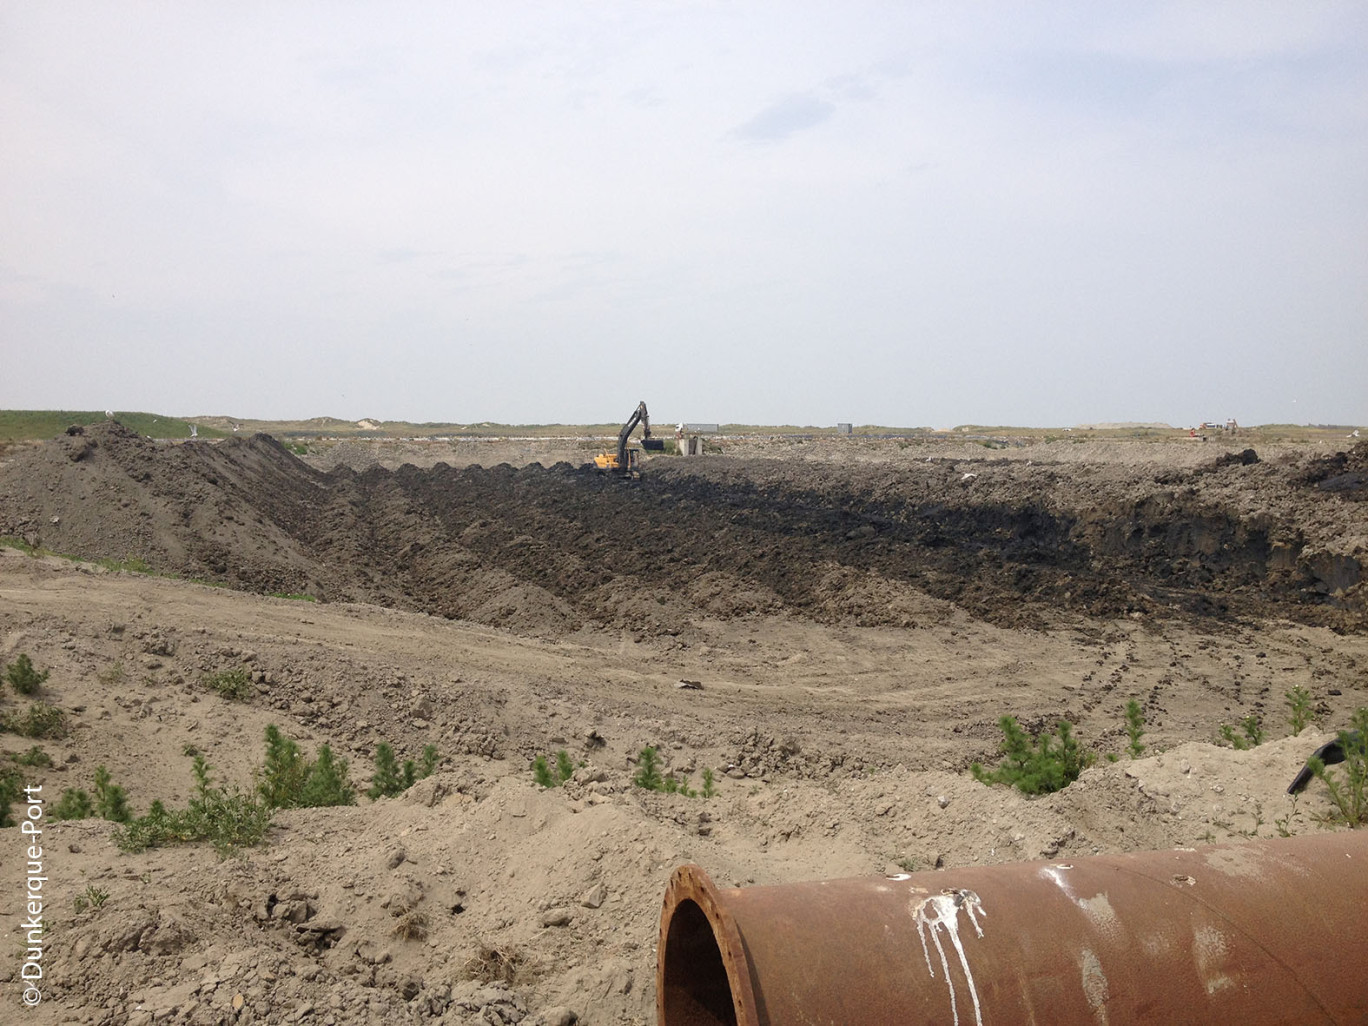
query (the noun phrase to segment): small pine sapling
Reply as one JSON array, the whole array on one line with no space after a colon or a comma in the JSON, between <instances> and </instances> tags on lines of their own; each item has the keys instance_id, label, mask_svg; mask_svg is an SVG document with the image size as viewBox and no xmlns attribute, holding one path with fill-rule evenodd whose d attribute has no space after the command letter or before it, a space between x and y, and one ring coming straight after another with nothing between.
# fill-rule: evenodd
<instances>
[{"instance_id":1,"label":"small pine sapling","mask_svg":"<svg viewBox=\"0 0 1368 1026\"><path fill-rule=\"evenodd\" d=\"M1004 735L1002 746L1004 759L995 770L987 771L977 761L970 766L974 778L986 784L1005 783L1016 787L1024 793L1033 795L1058 791L1072 783L1095 759L1094 753L1081 749L1072 734L1072 725L1064 719L1057 723L1057 746L1051 744L1056 734L1042 732L1035 745L1012 716L1004 716L998 721Z\"/></svg>"},{"instance_id":2,"label":"small pine sapling","mask_svg":"<svg viewBox=\"0 0 1368 1026\"><path fill-rule=\"evenodd\" d=\"M124 788L112 783L110 774L105 766L101 765L96 768L94 781L95 793L95 808L101 818L118 823L129 823L133 817L127 803L127 797Z\"/></svg>"},{"instance_id":3,"label":"small pine sapling","mask_svg":"<svg viewBox=\"0 0 1368 1026\"><path fill-rule=\"evenodd\" d=\"M1138 700L1133 698L1128 701L1125 711L1126 726L1129 739L1128 751L1133 759L1140 757L1146 747L1140 740L1144 733L1144 717L1143 710Z\"/></svg>"},{"instance_id":4,"label":"small pine sapling","mask_svg":"<svg viewBox=\"0 0 1368 1026\"><path fill-rule=\"evenodd\" d=\"M1237 750L1248 750L1258 746L1264 739L1264 734L1259 717L1255 714L1245 718L1241 723L1242 734L1236 734L1233 727L1223 724L1220 729L1220 737Z\"/></svg>"},{"instance_id":5,"label":"small pine sapling","mask_svg":"<svg viewBox=\"0 0 1368 1026\"><path fill-rule=\"evenodd\" d=\"M551 788L555 786L555 782L550 770L545 756L540 754L535 757L533 764L534 783L543 788Z\"/></svg>"},{"instance_id":6,"label":"small pine sapling","mask_svg":"<svg viewBox=\"0 0 1368 1026\"><path fill-rule=\"evenodd\" d=\"M5 676L16 692L25 696L34 695L48 678L50 674L50 669L39 673L35 670L28 654L21 653L14 662L6 667Z\"/></svg>"},{"instance_id":7,"label":"small pine sapling","mask_svg":"<svg viewBox=\"0 0 1368 1026\"><path fill-rule=\"evenodd\" d=\"M562 749L556 753L556 775L560 783L566 782L573 776L574 770L573 764L566 750Z\"/></svg>"},{"instance_id":8,"label":"small pine sapling","mask_svg":"<svg viewBox=\"0 0 1368 1026\"><path fill-rule=\"evenodd\" d=\"M633 783L637 786L648 790L659 791L663 789L664 783L659 765L657 748L648 746L641 750L639 756L638 770L633 779Z\"/></svg>"},{"instance_id":9,"label":"small pine sapling","mask_svg":"<svg viewBox=\"0 0 1368 1026\"><path fill-rule=\"evenodd\" d=\"M381 742L377 744L374 760L375 765L370 788L367 793L372 800L385 796L395 796L405 789L403 778L392 747L387 742Z\"/></svg>"},{"instance_id":10,"label":"small pine sapling","mask_svg":"<svg viewBox=\"0 0 1368 1026\"><path fill-rule=\"evenodd\" d=\"M715 796L716 792L714 771L710 767L704 769L702 776L703 782L702 797L709 798Z\"/></svg>"}]
</instances>

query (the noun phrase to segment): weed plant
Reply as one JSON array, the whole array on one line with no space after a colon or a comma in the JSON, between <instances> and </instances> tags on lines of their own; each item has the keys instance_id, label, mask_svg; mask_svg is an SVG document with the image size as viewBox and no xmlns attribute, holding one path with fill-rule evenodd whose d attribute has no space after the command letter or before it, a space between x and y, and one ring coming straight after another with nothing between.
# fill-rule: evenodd
<instances>
[{"instance_id":1,"label":"weed plant","mask_svg":"<svg viewBox=\"0 0 1368 1026\"><path fill-rule=\"evenodd\" d=\"M249 698L253 692L249 671L245 668L238 668L204 676L203 681L205 687L226 699L234 701L243 701Z\"/></svg>"},{"instance_id":2,"label":"weed plant","mask_svg":"<svg viewBox=\"0 0 1368 1026\"><path fill-rule=\"evenodd\" d=\"M1311 702L1312 697L1309 691L1298 684L1284 694L1289 708L1289 719L1293 736L1297 736L1307 726L1314 721L1315 717Z\"/></svg>"},{"instance_id":3,"label":"weed plant","mask_svg":"<svg viewBox=\"0 0 1368 1026\"><path fill-rule=\"evenodd\" d=\"M1308 761L1308 765L1315 777L1326 785L1328 797L1333 807L1330 812L1315 818L1324 825L1357 828L1368 824L1368 707L1360 707L1352 718L1352 730L1338 732L1338 740L1344 755L1342 778L1340 772L1329 770L1322 760L1313 755Z\"/></svg>"},{"instance_id":4,"label":"weed plant","mask_svg":"<svg viewBox=\"0 0 1368 1026\"><path fill-rule=\"evenodd\" d=\"M40 673L35 670L29 656L21 652L14 662L8 665L5 670L5 678L19 695L31 696L37 693L50 674L50 669Z\"/></svg>"},{"instance_id":5,"label":"weed plant","mask_svg":"<svg viewBox=\"0 0 1368 1026\"><path fill-rule=\"evenodd\" d=\"M184 810L168 810L161 801L154 801L148 813L117 829L114 834L115 844L124 852L139 852L153 847L208 840L221 858L239 853L241 849L261 843L270 824L272 809L254 794L212 785L209 765L200 754L194 760L195 793Z\"/></svg>"},{"instance_id":6,"label":"weed plant","mask_svg":"<svg viewBox=\"0 0 1368 1026\"><path fill-rule=\"evenodd\" d=\"M995 770L987 771L977 761L970 766L974 778L986 784L1006 783L1029 795L1057 792L1072 783L1095 759L1094 753L1081 749L1072 734L1072 726L1067 720L1059 720L1056 732L1041 733L1034 744L1012 716L1004 716L998 721L1005 738L1002 743L1003 760Z\"/></svg>"},{"instance_id":7,"label":"weed plant","mask_svg":"<svg viewBox=\"0 0 1368 1026\"><path fill-rule=\"evenodd\" d=\"M42 701L31 704L26 714L22 717L6 717L0 724L0 730L7 730L29 738L50 740L64 738L68 732L64 713L58 708Z\"/></svg>"},{"instance_id":8,"label":"weed plant","mask_svg":"<svg viewBox=\"0 0 1368 1026\"><path fill-rule=\"evenodd\" d=\"M109 892L89 884L83 893L77 896L74 900L75 911L78 915L88 908L98 911L107 901L109 897Z\"/></svg>"}]
</instances>

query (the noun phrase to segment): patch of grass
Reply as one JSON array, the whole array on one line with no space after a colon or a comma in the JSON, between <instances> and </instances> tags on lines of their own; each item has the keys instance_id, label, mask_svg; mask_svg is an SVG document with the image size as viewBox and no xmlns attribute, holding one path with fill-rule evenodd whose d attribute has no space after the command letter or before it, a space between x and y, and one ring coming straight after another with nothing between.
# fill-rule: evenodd
<instances>
[{"instance_id":1,"label":"patch of grass","mask_svg":"<svg viewBox=\"0 0 1368 1026\"><path fill-rule=\"evenodd\" d=\"M202 682L207 689L216 693L226 699L234 701L244 701L253 694L253 690L250 672L244 667L223 671L203 677Z\"/></svg>"},{"instance_id":2,"label":"patch of grass","mask_svg":"<svg viewBox=\"0 0 1368 1026\"><path fill-rule=\"evenodd\" d=\"M109 897L109 892L89 884L83 893L77 896L74 901L76 914L80 914L88 908L98 911L107 901Z\"/></svg>"},{"instance_id":3,"label":"patch of grass","mask_svg":"<svg viewBox=\"0 0 1368 1026\"><path fill-rule=\"evenodd\" d=\"M1144 717L1143 710L1138 700L1133 698L1128 701L1125 711L1126 726L1129 739L1128 750L1133 759L1140 757L1146 747L1140 740L1144 733Z\"/></svg>"},{"instance_id":4,"label":"patch of grass","mask_svg":"<svg viewBox=\"0 0 1368 1026\"><path fill-rule=\"evenodd\" d=\"M36 548L23 539L15 536L0 536L0 546L12 548L30 556L36 556L41 554L41 550Z\"/></svg>"},{"instance_id":5,"label":"patch of grass","mask_svg":"<svg viewBox=\"0 0 1368 1026\"><path fill-rule=\"evenodd\" d=\"M50 669L40 673L35 670L29 656L21 652L13 663L6 665L5 678L19 695L33 696L50 676Z\"/></svg>"},{"instance_id":6,"label":"patch of grass","mask_svg":"<svg viewBox=\"0 0 1368 1026\"><path fill-rule=\"evenodd\" d=\"M142 574L157 575L157 571L141 557L128 557L122 560L117 560L107 557L103 557L92 560L95 564L112 571L122 571Z\"/></svg>"},{"instance_id":7,"label":"patch of grass","mask_svg":"<svg viewBox=\"0 0 1368 1026\"><path fill-rule=\"evenodd\" d=\"M277 592L270 592L269 597L292 600L310 602L317 602L316 596L300 593Z\"/></svg>"},{"instance_id":8,"label":"patch of grass","mask_svg":"<svg viewBox=\"0 0 1368 1026\"><path fill-rule=\"evenodd\" d=\"M20 765L32 767L51 767L53 763L52 758L40 747L35 745L23 753L15 753L11 755L12 760Z\"/></svg>"},{"instance_id":9,"label":"patch of grass","mask_svg":"<svg viewBox=\"0 0 1368 1026\"><path fill-rule=\"evenodd\" d=\"M462 964L465 977L487 984L499 982L512 986L520 982L526 976L526 959L521 953L513 949L501 949L482 942L477 951Z\"/></svg>"},{"instance_id":10,"label":"patch of grass","mask_svg":"<svg viewBox=\"0 0 1368 1026\"><path fill-rule=\"evenodd\" d=\"M107 686L119 685L125 683L127 678L126 672L121 662L116 662L111 666L97 675L97 679L103 684Z\"/></svg>"},{"instance_id":11,"label":"patch of grass","mask_svg":"<svg viewBox=\"0 0 1368 1026\"><path fill-rule=\"evenodd\" d=\"M1081 749L1072 734L1072 725L1066 720L1059 720L1055 732L1041 733L1034 744L1012 716L1004 716L998 721L1005 738L1002 743L1003 760L995 770L987 771L977 761L970 766L974 778L986 784L1006 783L1029 795L1056 792L1076 780L1083 770L1095 761L1094 753Z\"/></svg>"},{"instance_id":12,"label":"patch of grass","mask_svg":"<svg viewBox=\"0 0 1368 1026\"><path fill-rule=\"evenodd\" d=\"M148 813L116 830L113 835L116 845L124 852L139 852L154 847L208 840L221 858L239 853L241 849L261 843L270 825L272 810L254 794L212 785L209 766L201 754L195 757L193 767L196 784L194 796L184 810L168 810L161 801L154 801Z\"/></svg>"},{"instance_id":13,"label":"patch of grass","mask_svg":"<svg viewBox=\"0 0 1368 1026\"><path fill-rule=\"evenodd\" d=\"M1360 707L1352 718L1352 730L1340 731L1338 735L1339 744L1343 752L1343 777L1339 771L1330 771L1322 760L1314 756L1309 759L1307 764L1316 778L1325 784L1328 797L1333 807L1332 811L1315 818L1324 825L1357 828L1368 824L1368 707Z\"/></svg>"},{"instance_id":14,"label":"patch of grass","mask_svg":"<svg viewBox=\"0 0 1368 1026\"><path fill-rule=\"evenodd\" d=\"M405 940L421 940L427 937L429 929L429 920L427 915L423 912L414 908L405 908L398 909L398 919L390 933Z\"/></svg>"},{"instance_id":15,"label":"patch of grass","mask_svg":"<svg viewBox=\"0 0 1368 1026\"><path fill-rule=\"evenodd\" d=\"M1221 738L1237 750L1248 750L1258 746L1264 739L1264 734L1259 717L1252 714L1241 721L1241 734L1236 734L1233 728L1229 725L1221 725L1219 733Z\"/></svg>"},{"instance_id":16,"label":"patch of grass","mask_svg":"<svg viewBox=\"0 0 1368 1026\"><path fill-rule=\"evenodd\" d=\"M54 740L66 737L67 729L65 715L61 709L43 702L32 703L23 718L15 717L5 717L0 723L0 728L29 738Z\"/></svg>"},{"instance_id":17,"label":"patch of grass","mask_svg":"<svg viewBox=\"0 0 1368 1026\"><path fill-rule=\"evenodd\" d=\"M0 411L0 440L44 440L60 435L71 425L87 426L107 421L104 411L16 410ZM159 438L190 438L190 424L184 420L151 413L115 411L115 419L124 426L141 435ZM199 426L199 438L224 437L226 432L205 426Z\"/></svg>"},{"instance_id":18,"label":"patch of grass","mask_svg":"<svg viewBox=\"0 0 1368 1026\"><path fill-rule=\"evenodd\" d=\"M1289 719L1293 736L1297 736L1307 726L1314 721L1315 715L1312 706L1312 695L1305 687L1298 685L1284 693L1289 709Z\"/></svg>"}]
</instances>

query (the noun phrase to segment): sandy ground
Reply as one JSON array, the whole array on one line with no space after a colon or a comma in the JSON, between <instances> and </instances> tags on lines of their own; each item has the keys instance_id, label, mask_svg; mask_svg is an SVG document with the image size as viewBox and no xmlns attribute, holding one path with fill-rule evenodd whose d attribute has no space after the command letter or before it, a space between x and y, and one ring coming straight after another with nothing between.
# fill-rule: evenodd
<instances>
[{"instance_id":1,"label":"sandy ground","mask_svg":"<svg viewBox=\"0 0 1368 1026\"><path fill-rule=\"evenodd\" d=\"M41 743L55 765L22 769L48 796L91 783L104 764L141 814L154 799L183 804L192 789L189 752L204 753L219 779L250 788L270 723L311 749L328 741L364 785L378 741L410 756L435 743L442 765L399 797L344 808L279 811L265 845L224 861L203 843L123 855L104 820L47 822L43 1003L21 1006L23 842L17 830L0 831L1 1006L35 1023L654 1022L654 949L663 887L676 864L697 861L720 883L742 885L1124 851L1313 832L1327 802L1317 786L1295 803L1283 792L1309 752L1368 701L1368 652L1359 564L1366 517L1351 478L1363 457L1291 448L1246 465L1196 447L1072 446L1048 461L1021 449L934 451L767 441L716 458L655 460L635 486L556 466L575 446L490 452L479 470L453 459L296 460L265 439L173 449L99 430L14 454L0 468L0 531L57 552L139 561L165 577L0 548L0 660L26 653L51 673L40 697L66 711L69 735ZM967 766L994 757L1005 712L1036 729L1065 716L1101 759L1067 790L1035 799L975 782ZM697 789L711 768L718 792L709 798L651 793L631 785L638 752L649 744ZM531 759L562 749L578 764L573 780L549 791L534 784ZM1270 740L1247 752L1216 744L1218 729L1258 714ZM252 697L232 703L203 686L206 674L242 667L253 675ZM1292 739L1283 694L1296 685L1310 690L1319 722ZM1126 756L1122 709L1133 696L1146 708L1145 756ZM21 754L33 741L0 734L0 751ZM99 908L76 909L88 887L109 895ZM8 691L0 713L27 707Z\"/></svg>"}]
</instances>

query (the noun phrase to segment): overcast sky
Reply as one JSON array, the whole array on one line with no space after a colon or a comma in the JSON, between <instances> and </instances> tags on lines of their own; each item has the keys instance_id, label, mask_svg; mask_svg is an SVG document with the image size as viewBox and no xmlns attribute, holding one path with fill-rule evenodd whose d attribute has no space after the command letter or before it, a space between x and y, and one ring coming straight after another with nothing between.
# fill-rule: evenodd
<instances>
[{"instance_id":1,"label":"overcast sky","mask_svg":"<svg viewBox=\"0 0 1368 1026\"><path fill-rule=\"evenodd\" d=\"M72 2L0 0L0 408L137 409L179 415L536 422L620 422L645 398L655 419L789 424L1065 425L1098 421L1368 423L1368 4L1249 0L1219 3L725 2Z\"/></svg>"}]
</instances>

